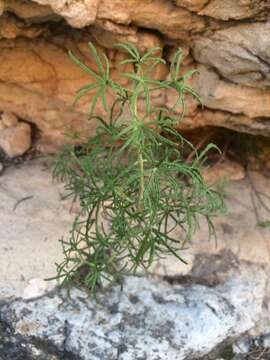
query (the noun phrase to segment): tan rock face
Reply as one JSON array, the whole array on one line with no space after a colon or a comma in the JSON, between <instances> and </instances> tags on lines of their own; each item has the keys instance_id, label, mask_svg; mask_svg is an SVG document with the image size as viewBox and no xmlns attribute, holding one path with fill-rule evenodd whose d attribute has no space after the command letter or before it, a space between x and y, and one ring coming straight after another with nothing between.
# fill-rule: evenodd
<instances>
[{"instance_id":1,"label":"tan rock face","mask_svg":"<svg viewBox=\"0 0 270 360\"><path fill-rule=\"evenodd\" d=\"M134 43L143 51L155 46L159 46L169 65L173 50L180 46L184 48L184 64L187 69L198 68L201 72L192 81L203 101L205 109L201 109L193 99L187 98L189 113L180 124L181 128L192 128L206 125L227 127L235 130L270 136L270 90L270 57L268 11L270 2L257 0L128 0L124 1L116 0L39 0L35 2L18 0L2 0L0 4L0 55L0 111L12 112L21 119L35 124L40 131L41 137L39 145L42 150L53 150L63 142L66 130L79 131L86 136L94 133L95 123L88 123L86 114L91 95L73 107L73 101L76 90L92 81L68 58L67 51L70 49L90 66L95 67L87 45L88 40L94 41L99 50L105 50L111 61L111 71L115 79L119 78L118 64L125 56L113 47L115 43L128 41ZM155 101L160 104L165 102L170 109L175 99L175 93L158 94ZM168 66L157 68L156 78L167 78ZM181 112L180 108L175 110Z\"/></svg>"},{"instance_id":2,"label":"tan rock face","mask_svg":"<svg viewBox=\"0 0 270 360\"><path fill-rule=\"evenodd\" d=\"M174 0L174 2L177 6L186 8L189 10L198 12L199 11L210 2L207 0Z\"/></svg>"},{"instance_id":3,"label":"tan rock face","mask_svg":"<svg viewBox=\"0 0 270 360\"><path fill-rule=\"evenodd\" d=\"M66 20L71 26L80 28L91 24L95 21L96 17L99 0L82 0L76 1L60 0L36 0L38 4L50 6L54 13L58 14Z\"/></svg>"},{"instance_id":4,"label":"tan rock face","mask_svg":"<svg viewBox=\"0 0 270 360\"><path fill-rule=\"evenodd\" d=\"M16 127L18 124L18 119L14 114L6 112L4 112L1 117L1 123L2 123L4 128Z\"/></svg>"},{"instance_id":5,"label":"tan rock face","mask_svg":"<svg viewBox=\"0 0 270 360\"><path fill-rule=\"evenodd\" d=\"M133 24L139 27L157 30L169 37L175 39L184 39L188 37L190 33L193 33L201 31L206 28L207 25L206 20L194 14L183 8L175 6L170 0L125 0L127 1L117 0L113 1L109 0L101 0L98 11L97 16L100 19L112 19L115 23Z\"/></svg>"},{"instance_id":6,"label":"tan rock face","mask_svg":"<svg viewBox=\"0 0 270 360\"><path fill-rule=\"evenodd\" d=\"M209 16L226 21L227 20L234 19L236 20L252 18L254 16L261 15L265 15L269 6L266 1L262 0L237 0L239 1L231 0L213 0L208 2L204 8L199 11L199 15L205 15Z\"/></svg>"},{"instance_id":7,"label":"tan rock face","mask_svg":"<svg viewBox=\"0 0 270 360\"><path fill-rule=\"evenodd\" d=\"M5 13L0 19L0 39L14 39L17 37L19 37L34 38L39 36L46 31L46 27L38 25L25 26L25 23L16 19L13 17L7 16Z\"/></svg>"},{"instance_id":8,"label":"tan rock face","mask_svg":"<svg viewBox=\"0 0 270 360\"><path fill-rule=\"evenodd\" d=\"M0 13L5 11L15 14L18 18L24 19L28 22L33 23L44 23L47 21L58 21L62 19L57 16L49 6L41 6L35 2L30 1L12 0L0 0Z\"/></svg>"}]
</instances>

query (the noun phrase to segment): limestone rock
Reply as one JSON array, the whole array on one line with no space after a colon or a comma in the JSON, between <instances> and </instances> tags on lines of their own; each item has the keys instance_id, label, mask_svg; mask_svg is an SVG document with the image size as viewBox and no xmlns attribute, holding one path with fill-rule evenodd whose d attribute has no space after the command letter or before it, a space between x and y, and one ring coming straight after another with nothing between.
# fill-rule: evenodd
<instances>
[{"instance_id":1,"label":"limestone rock","mask_svg":"<svg viewBox=\"0 0 270 360\"><path fill-rule=\"evenodd\" d=\"M98 8L97 17L99 19L108 19L113 21L113 22L125 24L134 24L139 27L157 30L169 37L173 39L186 39L190 34L202 31L209 25L205 20L205 19L183 8L175 6L171 1L167 0L162 1L158 0L148 1L144 2L136 0L127 0L124 2L120 0L111 1L109 0L101 0Z\"/></svg>"},{"instance_id":2,"label":"limestone rock","mask_svg":"<svg viewBox=\"0 0 270 360\"><path fill-rule=\"evenodd\" d=\"M226 29L219 30L207 37L199 37L194 40L193 54L196 61L212 67L225 78L234 82L254 87L264 88L270 85L269 65L270 57L270 48L268 40L268 36L270 25L268 22L262 23L242 24L230 27Z\"/></svg>"},{"instance_id":3,"label":"limestone rock","mask_svg":"<svg viewBox=\"0 0 270 360\"><path fill-rule=\"evenodd\" d=\"M91 97L83 99L74 107L73 100L77 90L92 80L70 61L66 51L71 50L91 67L95 67L87 45L88 40L93 41L100 51L105 50L111 61L111 72L115 80L119 78L118 64L124 55L111 47L119 41L128 41L134 43L143 51L154 46L159 46L164 57L170 62L172 51L181 46L184 50L184 68L200 68L201 72L192 85L198 89L204 103L204 110L200 109L195 101L188 97L189 113L179 124L179 128L195 128L199 126L219 126L254 134L262 134L268 136L270 132L269 115L269 64L270 54L268 41L269 25L267 21L269 4L265 1L245 0L238 1L226 0L156 0L143 2L136 0L79 0L39 0L35 2L16 0L6 0L0 5L3 13L0 19L0 111L14 112L23 120L35 124L41 135L38 147L43 151L53 152L63 143L65 131L78 131L85 136L91 136L95 132L96 122L88 123L86 114ZM172 91L155 96L158 105L166 103L170 109L176 96ZM169 66L160 66L155 77L161 79L167 76ZM99 107L98 112L103 114L103 110ZM140 106L142 110L144 105L142 100ZM175 110L180 114L181 108Z\"/></svg>"},{"instance_id":4,"label":"limestone rock","mask_svg":"<svg viewBox=\"0 0 270 360\"><path fill-rule=\"evenodd\" d=\"M26 298L40 296L55 286L54 282L44 282L44 279L55 276L55 263L62 260L62 248L58 239L67 234L72 220L76 214L70 212L72 203L71 199L63 200L64 190L63 185L52 180L51 172L48 159L28 161L21 166L6 167L4 174L0 178L1 189L0 194L0 238L4 240L0 242L0 261L2 268L0 275L0 300L5 299L24 296Z\"/></svg>"},{"instance_id":5,"label":"limestone rock","mask_svg":"<svg viewBox=\"0 0 270 360\"><path fill-rule=\"evenodd\" d=\"M93 80L68 58L68 49L72 49L74 53L90 66L94 66L87 43L86 38L80 36L77 40L61 32L56 43L35 38L31 44L23 38L9 41L0 43L0 79L4 80L0 85L0 107L6 111L14 111L24 120L34 123L41 132L42 138L39 148L51 151L63 143L65 131L78 131L87 135L94 134L96 122L88 123L86 113L89 106L90 97L84 99L76 106L72 106L76 90ZM137 34L135 38L145 50L149 46L161 44L157 36L150 34ZM120 77L113 62L112 68L115 78ZM63 42L68 44L65 51L62 46ZM10 64L14 65L14 71L10 72ZM117 57L119 52L115 51L113 55L119 61ZM20 71L23 63L25 71Z\"/></svg>"},{"instance_id":6,"label":"limestone rock","mask_svg":"<svg viewBox=\"0 0 270 360\"><path fill-rule=\"evenodd\" d=\"M261 89L245 86L222 80L215 71L201 65L198 67L199 73L194 82L194 86L201 98L203 103L209 108L215 110L221 110L235 114L244 114L250 118L269 118L270 114L270 89Z\"/></svg>"},{"instance_id":7,"label":"limestone rock","mask_svg":"<svg viewBox=\"0 0 270 360\"><path fill-rule=\"evenodd\" d=\"M95 20L98 6L100 0L82 0L76 1L70 0L72 1L60 0L37 0L36 2L42 5L49 5L55 13L62 16L71 26L81 28L88 25L92 24Z\"/></svg>"},{"instance_id":8,"label":"limestone rock","mask_svg":"<svg viewBox=\"0 0 270 360\"><path fill-rule=\"evenodd\" d=\"M125 42L129 42L135 44L142 52L146 52L149 48L156 47L163 48L163 44L161 40L157 35L152 33L153 32L141 31L134 27L115 24L108 20L98 20L95 25L90 27L92 36L96 40L98 44L107 49L112 49L118 43Z\"/></svg>"},{"instance_id":9,"label":"limestone rock","mask_svg":"<svg viewBox=\"0 0 270 360\"><path fill-rule=\"evenodd\" d=\"M21 296L24 299L29 299L36 298L42 296L46 293L53 289L56 285L57 283L54 281L48 282L41 278L33 278L29 280L27 285L24 289Z\"/></svg>"},{"instance_id":10,"label":"limestone rock","mask_svg":"<svg viewBox=\"0 0 270 360\"><path fill-rule=\"evenodd\" d=\"M197 12L210 2L207 0L173 0L174 3L178 6L186 8L192 11Z\"/></svg>"},{"instance_id":11,"label":"limestone rock","mask_svg":"<svg viewBox=\"0 0 270 360\"><path fill-rule=\"evenodd\" d=\"M217 110L213 111L206 109L202 111L198 111L192 116L188 116L182 119L178 126L179 130L183 129L188 130L201 127L208 126L218 126L228 128L240 132L252 134L262 135L268 137L270 136L270 123L268 118L251 118L247 116L240 114L233 114L227 111L219 111Z\"/></svg>"},{"instance_id":12,"label":"limestone rock","mask_svg":"<svg viewBox=\"0 0 270 360\"><path fill-rule=\"evenodd\" d=\"M258 16L266 16L269 5L268 3L262 0L237 0L239 1L231 0L174 0L175 4L181 7L184 7L192 11L196 12L200 15L205 15L213 18L220 19L224 21L232 19L236 20L245 19Z\"/></svg>"},{"instance_id":13,"label":"limestone rock","mask_svg":"<svg viewBox=\"0 0 270 360\"><path fill-rule=\"evenodd\" d=\"M241 0L237 1L231 0L210 0L199 12L199 14L208 16L226 21L232 19L236 20L247 19L260 15L267 18L267 9L269 8L269 4L265 1L247 0Z\"/></svg>"},{"instance_id":14,"label":"limestone rock","mask_svg":"<svg viewBox=\"0 0 270 360\"><path fill-rule=\"evenodd\" d=\"M149 359L157 358L162 359L178 360L203 356L220 344L229 336L235 338L252 328L261 314L264 290L263 284L266 280L266 276L257 268L247 267L239 276L237 272L223 284L219 285L215 289L200 285L194 285L188 288L148 279L131 277L125 280L123 293L117 287L109 293L101 296L98 303L81 291L72 290L70 302L65 292L56 292L52 295L29 301L15 300L9 305L1 306L1 318L12 327L17 335L21 335L22 339L35 338L41 345L45 340L58 349L62 354L68 352L84 360L97 360L108 358L114 360L135 359L143 357Z\"/></svg>"},{"instance_id":15,"label":"limestone rock","mask_svg":"<svg viewBox=\"0 0 270 360\"><path fill-rule=\"evenodd\" d=\"M31 144L31 126L26 123L21 122L16 125L0 130L0 146L8 156L12 158L17 156L22 155L30 148Z\"/></svg>"}]
</instances>

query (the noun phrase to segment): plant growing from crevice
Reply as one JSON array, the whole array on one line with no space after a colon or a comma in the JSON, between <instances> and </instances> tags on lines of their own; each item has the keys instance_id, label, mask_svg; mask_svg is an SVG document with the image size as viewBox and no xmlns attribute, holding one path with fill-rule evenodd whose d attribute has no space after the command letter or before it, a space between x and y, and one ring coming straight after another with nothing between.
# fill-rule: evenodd
<instances>
[{"instance_id":1,"label":"plant growing from crevice","mask_svg":"<svg viewBox=\"0 0 270 360\"><path fill-rule=\"evenodd\" d=\"M178 99L173 108L181 105L184 113L186 108L185 97L187 93L200 100L188 83L193 71L180 76L182 53L179 49L175 54L170 65L170 80L153 80L152 74L156 67L165 61L158 55L160 48L153 48L142 55L133 44L120 44L116 47L127 54L127 58L119 66L133 65L133 71L122 71L121 76L129 79L129 86L123 86L110 77L110 64L105 54L99 55L93 44L89 43L90 50L94 56L98 70L94 71L83 63L70 52L71 59L93 78L91 82L78 91L76 101L89 92L94 92L89 111L89 120L96 120L99 124L96 130L96 134L79 147L67 143L55 161L54 176L64 179L68 194L80 200L80 213L76 216L68 239L61 239L65 258L57 267L57 277L63 285L73 284L85 287L92 291L105 284L112 283L121 283L123 275L136 273L139 268L147 270L153 262L169 254L184 262L181 256L181 251L199 227L199 217L204 217L208 224L210 233L214 231L211 219L223 206L223 196L205 183L200 172L200 167L210 149L216 147L211 143L199 154L194 147L174 128L179 122L179 116L172 115L174 109L169 111L166 107L153 105L152 96L153 92L174 89L178 94ZM181 149L188 145L195 156L191 163L187 163L183 157ZM97 104L101 104L107 115L104 117L96 113ZM108 99L108 91L115 101L110 105ZM142 98L146 101L143 110L139 107Z\"/></svg>"}]
</instances>

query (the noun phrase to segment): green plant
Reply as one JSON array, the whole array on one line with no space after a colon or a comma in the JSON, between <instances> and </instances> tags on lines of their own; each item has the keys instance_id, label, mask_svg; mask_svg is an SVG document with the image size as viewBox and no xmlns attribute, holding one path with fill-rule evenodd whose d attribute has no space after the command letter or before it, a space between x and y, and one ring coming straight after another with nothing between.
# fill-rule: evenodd
<instances>
[{"instance_id":1,"label":"green plant","mask_svg":"<svg viewBox=\"0 0 270 360\"><path fill-rule=\"evenodd\" d=\"M264 221L258 222L257 227L264 228L270 228L270 220L266 220Z\"/></svg>"},{"instance_id":2,"label":"green plant","mask_svg":"<svg viewBox=\"0 0 270 360\"><path fill-rule=\"evenodd\" d=\"M155 47L142 55L133 44L117 44L118 49L127 53L128 58L119 65L133 64L134 71L123 72L122 76L130 80L130 86L123 86L111 79L109 62L105 54L100 55L91 43L89 45L98 67L97 73L85 65L72 54L69 55L82 69L92 77L93 81L78 91L76 101L90 91L95 91L89 110L89 119L95 119L100 123L96 130L96 135L78 148L70 144L66 145L55 163L54 176L64 178L68 193L80 200L81 211L74 221L69 240L62 239L64 254L63 262L57 265L57 277L65 285L71 283L84 286L92 291L107 282L120 282L124 274L134 273L139 268L147 269L156 260L168 254L172 254L184 262L179 254L199 226L199 217L203 216L208 222L210 233L214 230L211 219L223 205L222 195L205 184L200 172L200 165L204 160L208 150L216 146L210 144L200 154L174 128L179 121L179 116L174 116L164 107L156 107L151 103L153 91L173 89L179 94L175 107L180 104L185 112L185 95L188 93L198 100L198 97L188 83L193 71L183 75L179 74L182 57L181 50L177 51L170 65L171 80L153 80L152 73L156 66L166 62L156 54L161 50ZM182 149L184 145L189 147L196 157L191 164L186 163L182 156ZM99 101L107 113L107 119L96 114L95 110ZM145 98L145 108L140 112L138 105L141 98ZM108 90L115 99L111 106L108 102Z\"/></svg>"}]
</instances>

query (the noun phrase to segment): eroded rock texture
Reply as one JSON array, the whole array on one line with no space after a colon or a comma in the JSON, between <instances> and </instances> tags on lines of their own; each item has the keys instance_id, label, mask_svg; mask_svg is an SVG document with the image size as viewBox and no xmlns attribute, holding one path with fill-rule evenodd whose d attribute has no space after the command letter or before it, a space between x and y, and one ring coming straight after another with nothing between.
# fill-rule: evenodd
<instances>
[{"instance_id":1,"label":"eroded rock texture","mask_svg":"<svg viewBox=\"0 0 270 360\"><path fill-rule=\"evenodd\" d=\"M35 344L39 344L41 348L35 350L41 352L42 344L55 350L56 354L62 355L60 359L97 360L105 359L118 360L140 359L171 360L198 359L222 343L227 337L236 338L252 328L261 315L263 287L261 284L263 277L265 281L265 274L257 268L250 267L247 274L242 267L242 276L234 275L234 279L229 279L227 283L212 289L206 286L194 285L189 288L185 288L179 285L171 286L166 283L157 282L144 278L129 278L124 285L124 289L122 293L117 289L106 295L97 303L81 291L72 290L70 301L65 292L56 293L26 302L19 300L10 303L5 306L0 307L0 323L9 325L22 343L27 343L23 350L32 349ZM52 359L47 350L47 357L37 357L37 359ZM5 345L5 341L0 334L1 340ZM256 295L253 290L255 286L257 290ZM29 356L29 360L36 359ZM6 356L8 360L13 358Z\"/></svg>"},{"instance_id":2,"label":"eroded rock texture","mask_svg":"<svg viewBox=\"0 0 270 360\"><path fill-rule=\"evenodd\" d=\"M220 347L228 346L246 336L258 337L265 336L269 347L270 321L270 269L269 228L258 226L258 221L269 220L269 212L262 208L257 197L252 197L253 186L261 196L266 208L270 206L270 179L257 172L250 172L249 177L230 184L226 189L227 214L213 219L216 235L209 240L208 226L204 221L190 244L179 255L189 263L185 264L174 257L164 258L154 264L144 276L125 278L122 291L116 286L103 293L99 291L97 301L86 292L72 289L69 298L65 291L55 289L55 282L43 280L55 276L56 272L55 264L63 259L61 244L56 240L64 235L67 240L72 219L78 214L79 208L66 194L62 183L52 183L48 169L49 159L42 157L28 162L23 165L6 168L0 179L0 232L0 262L0 359L7 360L207 360L219 360ZM234 357L233 360L247 359L251 357ZM233 168L234 176L238 168Z\"/></svg>"},{"instance_id":3,"label":"eroded rock texture","mask_svg":"<svg viewBox=\"0 0 270 360\"><path fill-rule=\"evenodd\" d=\"M0 111L13 112L19 119L35 124L41 133L40 148L47 150L53 149L63 142L64 133L67 129L78 130L84 134L92 134L96 125L87 123L86 111L90 98L84 100L75 106L72 105L75 91L82 86L91 81L68 57L67 52L70 49L85 62L94 67L87 45L87 41L93 41L100 50L105 50L112 63L112 73L116 79L119 75L116 64L124 57L119 51L112 48L113 44L122 41L128 41L137 44L143 52L154 45L163 48L163 56L169 62L173 49L180 46L185 50L184 68L198 68L201 72L193 80L193 85L201 96L205 106L203 110L191 101L190 110L180 127L192 128L209 125L220 126L251 133L270 136L270 75L269 16L270 0L118 0L35 0L0 0ZM165 103L170 107L174 94L158 94L157 101ZM166 78L169 69L163 66L157 69L156 78Z\"/></svg>"}]
</instances>

